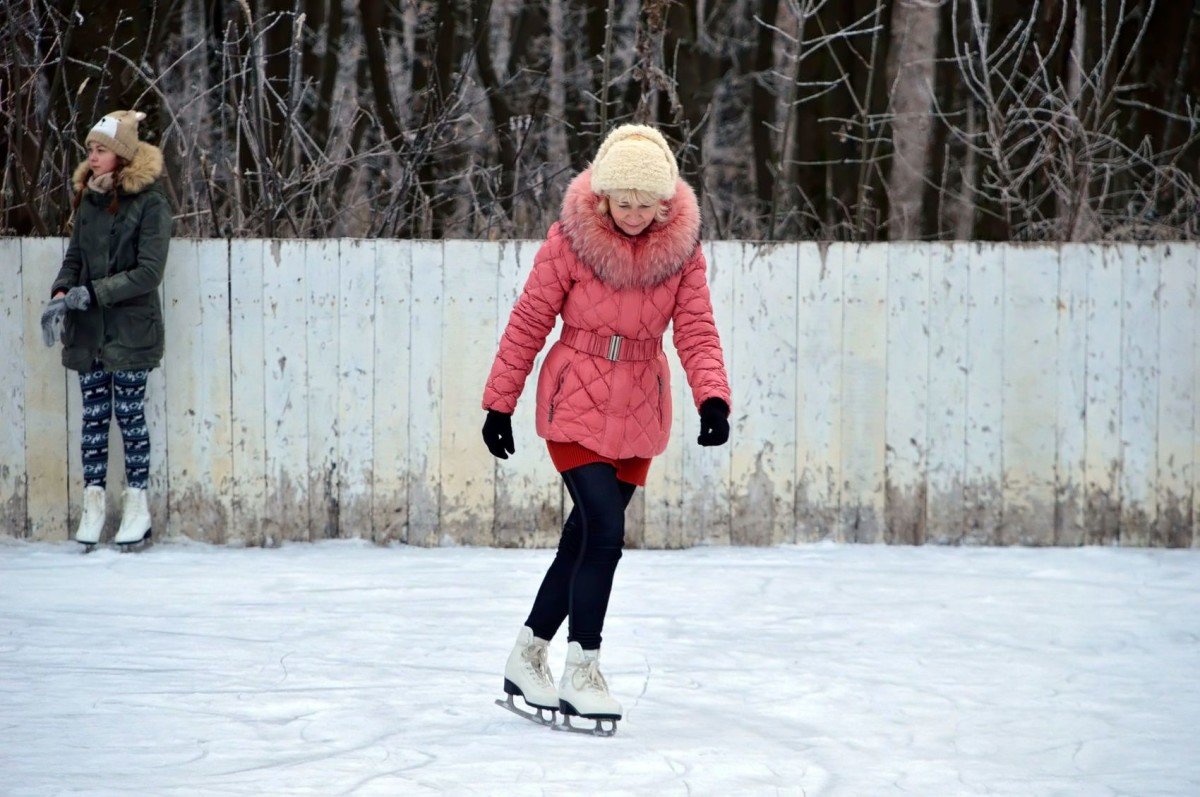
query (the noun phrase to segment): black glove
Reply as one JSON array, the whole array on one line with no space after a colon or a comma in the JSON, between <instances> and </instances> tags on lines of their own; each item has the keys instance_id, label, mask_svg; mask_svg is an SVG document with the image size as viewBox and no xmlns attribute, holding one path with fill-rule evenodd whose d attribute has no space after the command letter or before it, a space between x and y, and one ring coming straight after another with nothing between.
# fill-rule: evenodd
<instances>
[{"instance_id":1,"label":"black glove","mask_svg":"<svg viewBox=\"0 0 1200 797\"><path fill-rule=\"evenodd\" d=\"M65 303L68 309L83 311L87 310L91 305L95 303L95 296L92 288L90 284L72 287L67 293L65 297Z\"/></svg>"},{"instance_id":2,"label":"black glove","mask_svg":"<svg viewBox=\"0 0 1200 797\"><path fill-rule=\"evenodd\" d=\"M59 296L51 300L47 305L41 317L41 325L44 344L49 347L62 340L62 338L67 307L63 297Z\"/></svg>"},{"instance_id":3,"label":"black glove","mask_svg":"<svg viewBox=\"0 0 1200 797\"><path fill-rule=\"evenodd\" d=\"M488 409L482 432L484 441L491 453L499 459L507 459L509 454L515 453L515 446L512 429L511 414Z\"/></svg>"},{"instance_id":4,"label":"black glove","mask_svg":"<svg viewBox=\"0 0 1200 797\"><path fill-rule=\"evenodd\" d=\"M705 400L699 409L701 431L696 441L702 446L719 446L727 442L730 430L728 419L731 410L724 400L716 397L712 397Z\"/></svg>"}]
</instances>

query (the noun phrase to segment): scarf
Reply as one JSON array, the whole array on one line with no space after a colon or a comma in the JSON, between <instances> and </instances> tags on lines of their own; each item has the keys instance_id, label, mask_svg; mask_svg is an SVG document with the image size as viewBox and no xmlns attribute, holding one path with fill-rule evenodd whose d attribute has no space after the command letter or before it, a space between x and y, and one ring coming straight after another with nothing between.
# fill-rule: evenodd
<instances>
[{"instance_id":1,"label":"scarf","mask_svg":"<svg viewBox=\"0 0 1200 797\"><path fill-rule=\"evenodd\" d=\"M109 172L98 175L92 175L88 180L87 185L89 189L98 194L104 194L113 190L114 186L114 172Z\"/></svg>"}]
</instances>

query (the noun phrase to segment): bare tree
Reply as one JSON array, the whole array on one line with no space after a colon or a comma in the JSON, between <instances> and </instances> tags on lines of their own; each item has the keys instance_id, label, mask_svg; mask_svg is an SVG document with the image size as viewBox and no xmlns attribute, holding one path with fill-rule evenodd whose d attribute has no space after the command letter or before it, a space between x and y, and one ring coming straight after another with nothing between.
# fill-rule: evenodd
<instances>
[{"instance_id":1,"label":"bare tree","mask_svg":"<svg viewBox=\"0 0 1200 797\"><path fill-rule=\"evenodd\" d=\"M635 119L658 124L676 148L684 175L699 189L707 237L786 239L973 238L1033 240L1136 240L1200 237L1200 47L1200 0L647 0L395 0L386 4L325 0L117 0L98 6L70 0L0 0L0 222L4 234L62 235L72 214L68 175L83 154L81 136L103 111L126 106L150 112L141 134L163 148L179 232L192 235L479 237L539 237L558 214L563 189L614 125Z\"/></svg>"}]
</instances>

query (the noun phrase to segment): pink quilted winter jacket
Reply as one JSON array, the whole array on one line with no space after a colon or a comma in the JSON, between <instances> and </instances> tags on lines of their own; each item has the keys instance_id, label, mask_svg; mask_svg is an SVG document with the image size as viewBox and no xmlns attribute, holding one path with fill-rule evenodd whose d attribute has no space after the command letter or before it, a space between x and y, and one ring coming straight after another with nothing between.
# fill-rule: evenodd
<instances>
[{"instance_id":1,"label":"pink quilted winter jacket","mask_svg":"<svg viewBox=\"0 0 1200 797\"><path fill-rule=\"evenodd\" d=\"M700 214L694 192L680 179L665 222L656 223L635 238L622 234L608 214L597 211L598 196L591 191L590 169L574 178L565 196L560 220L552 225L506 327L484 391L483 408L512 413L535 359L560 313L564 321L564 337L553 345L538 376L536 423L537 435L548 440L577 443L608 458L653 457L666 449L672 419L670 373L660 342L669 322L673 322L673 337L697 406L715 396L733 406L706 278L706 263L699 244Z\"/></svg>"}]
</instances>

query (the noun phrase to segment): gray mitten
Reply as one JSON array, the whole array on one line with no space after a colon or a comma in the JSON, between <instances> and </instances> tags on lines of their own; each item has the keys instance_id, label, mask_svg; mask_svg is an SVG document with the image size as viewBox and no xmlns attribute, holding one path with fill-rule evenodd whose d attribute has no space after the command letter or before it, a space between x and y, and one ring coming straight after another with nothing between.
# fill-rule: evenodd
<instances>
[{"instance_id":1,"label":"gray mitten","mask_svg":"<svg viewBox=\"0 0 1200 797\"><path fill-rule=\"evenodd\" d=\"M58 297L51 300L47 305L41 317L41 325L44 343L48 348L61 340L64 328L64 322L67 309L66 303L63 297Z\"/></svg>"},{"instance_id":2,"label":"gray mitten","mask_svg":"<svg viewBox=\"0 0 1200 797\"><path fill-rule=\"evenodd\" d=\"M65 304L70 310L86 311L92 302L92 296L91 292L87 286L75 286L70 289L65 296Z\"/></svg>"}]
</instances>

